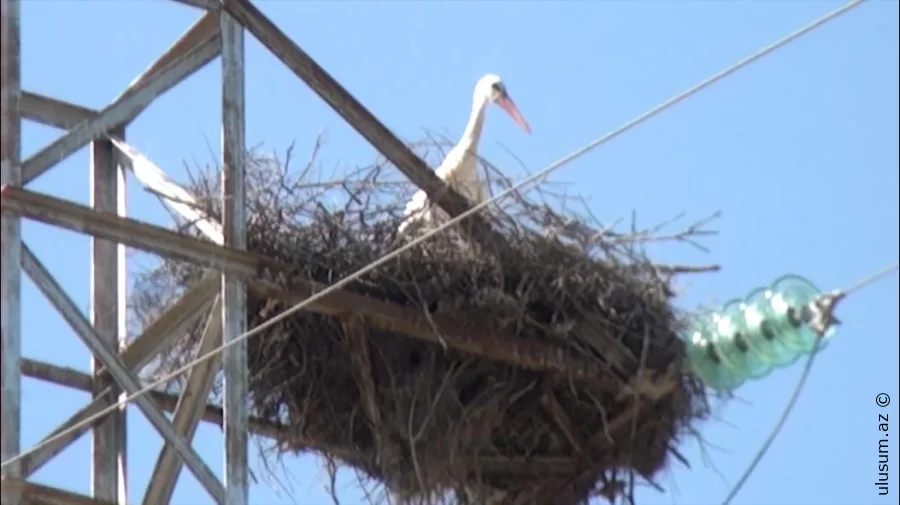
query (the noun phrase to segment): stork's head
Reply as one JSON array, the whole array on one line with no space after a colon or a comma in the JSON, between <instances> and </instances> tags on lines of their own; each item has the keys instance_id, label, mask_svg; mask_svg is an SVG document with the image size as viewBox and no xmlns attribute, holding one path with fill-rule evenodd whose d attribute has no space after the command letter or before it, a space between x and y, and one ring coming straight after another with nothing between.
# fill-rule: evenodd
<instances>
[{"instance_id":1,"label":"stork's head","mask_svg":"<svg viewBox=\"0 0 900 505\"><path fill-rule=\"evenodd\" d=\"M524 130L530 134L530 128L527 122L509 95L505 85L500 77L494 74L488 74L480 78L475 88L475 96L476 100L485 100L496 104L509 114L516 123Z\"/></svg>"}]
</instances>

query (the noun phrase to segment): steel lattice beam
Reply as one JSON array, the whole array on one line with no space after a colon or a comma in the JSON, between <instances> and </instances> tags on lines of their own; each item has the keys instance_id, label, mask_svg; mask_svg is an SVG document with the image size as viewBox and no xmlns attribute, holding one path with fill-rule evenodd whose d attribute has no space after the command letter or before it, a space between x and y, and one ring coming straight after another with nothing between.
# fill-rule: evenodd
<instances>
[{"instance_id":1,"label":"steel lattice beam","mask_svg":"<svg viewBox=\"0 0 900 505\"><path fill-rule=\"evenodd\" d=\"M182 331L211 302L209 289L218 287L213 277L204 280L162 316L117 357L119 335L124 335L125 298L124 245L99 237L92 237L91 322L84 318L39 261L18 240L19 216L3 213L4 234L4 318L4 402L3 436L9 441L3 455L4 462L19 451L18 417L21 411L18 404L20 372L36 372L33 360L20 364L18 331L5 331L18 327L19 282L6 283L7 277L21 276L19 263L23 262L36 282L95 355L90 387L95 399L51 434L68 433L45 445L3 472L11 477L29 476L93 426L94 434L92 494L96 499L111 503L126 504L124 411L96 419L91 425L70 431L75 424L95 415L116 397L119 386L132 391L139 383L128 373L145 365L171 338ZM124 180L118 161L132 161L119 152L124 144L124 127L157 98L221 54L220 15L206 12L190 28L103 110L97 111L32 93L19 93L18 71L18 0L3 0L4 172L3 183L17 185L30 182L87 143L92 142L91 201L95 209L125 215ZM174 429L148 397L137 404L168 441L164 447L163 466L177 466L170 455L173 446L220 504L225 498L224 487L180 435L191 430ZM19 160L19 116L70 131L23 162ZM81 385L78 374L65 373L47 366L38 367L40 371L57 374L55 378ZM205 406L205 398L189 402ZM4 505L15 497L4 495Z\"/></svg>"},{"instance_id":2,"label":"steel lattice beam","mask_svg":"<svg viewBox=\"0 0 900 505\"><path fill-rule=\"evenodd\" d=\"M21 438L21 377L19 371L21 355L21 225L19 217L4 213L0 219L0 306L0 330L2 341L0 349L0 418L2 425L0 432L0 458L3 462L19 454ZM20 100L21 96L20 33L20 0L3 0L0 4L0 112L0 184L18 186L22 185ZM2 470L2 477L17 478L21 476L21 464L12 464ZM3 504L16 505L20 503L19 496L14 494L3 498Z\"/></svg>"},{"instance_id":3,"label":"steel lattice beam","mask_svg":"<svg viewBox=\"0 0 900 505\"><path fill-rule=\"evenodd\" d=\"M91 242L91 294L90 321L102 342L109 348L118 350L126 337L127 287L125 247L114 242L92 237ZM94 430L92 446L92 494L96 499L127 505L127 453L126 409L122 407L105 419ZM91 202L94 209L124 216L126 212L125 191L125 174L119 165L117 152L111 142L103 139L92 143L91 176ZM120 391L113 381L97 380L94 387L94 398L119 399ZM90 369L95 372L104 366L102 361L92 356ZM96 395L108 388L112 388L112 394L101 396ZM124 132L120 131L118 136L124 136Z\"/></svg>"},{"instance_id":4,"label":"steel lattice beam","mask_svg":"<svg viewBox=\"0 0 900 505\"><path fill-rule=\"evenodd\" d=\"M223 405L224 409L225 479L226 490L225 505L247 505L249 497L247 460L248 456L248 387L247 348L245 339L237 340L247 329L246 287L241 278L226 270L222 274L222 345L228 346L222 356L224 382ZM245 59L243 27L234 20L229 12L220 11L220 29L222 41L222 184L221 204L223 211L223 245L238 249L246 249L246 231L245 136L244 69Z\"/></svg>"}]
</instances>

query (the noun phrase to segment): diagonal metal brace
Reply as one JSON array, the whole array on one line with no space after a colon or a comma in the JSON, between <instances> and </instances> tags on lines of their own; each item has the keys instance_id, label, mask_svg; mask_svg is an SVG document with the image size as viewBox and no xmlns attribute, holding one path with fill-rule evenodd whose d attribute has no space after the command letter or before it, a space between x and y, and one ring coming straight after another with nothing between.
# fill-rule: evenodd
<instances>
[{"instance_id":1,"label":"diagonal metal brace","mask_svg":"<svg viewBox=\"0 0 900 505\"><path fill-rule=\"evenodd\" d=\"M189 75L207 63L220 52L220 39L216 34L168 67L144 81L116 101L106 107L93 119L80 124L23 162L22 166L23 183L27 184L44 173L61 160L66 158L88 143L104 136L112 129L131 120L156 98L176 85Z\"/></svg>"},{"instance_id":2,"label":"diagonal metal brace","mask_svg":"<svg viewBox=\"0 0 900 505\"><path fill-rule=\"evenodd\" d=\"M187 328L203 313L208 309L219 285L219 275L209 273L147 327L144 332L128 345L120 354L122 362L131 370L137 372L158 355L162 348L177 335L183 335ZM107 388L84 407L77 411L38 443L39 448L27 454L22 461L22 477L27 478L41 469L51 460L87 432L91 426L83 425L88 418L103 419L97 415L108 405L104 398L112 392L112 388ZM103 368L95 377L103 377L109 373ZM94 377L89 377L92 384Z\"/></svg>"},{"instance_id":3,"label":"diagonal metal brace","mask_svg":"<svg viewBox=\"0 0 900 505\"><path fill-rule=\"evenodd\" d=\"M176 430L188 440L192 440L201 421L220 361L216 358L198 364L189 370L186 382L176 404L172 423ZM182 465L171 445L167 444L161 449L152 473L154 477L146 490L143 501L143 505L153 505L170 503ZM221 315L221 302L218 297L209 315L196 356L204 356L214 350L221 341L222 320Z\"/></svg>"},{"instance_id":4,"label":"diagonal metal brace","mask_svg":"<svg viewBox=\"0 0 900 505\"><path fill-rule=\"evenodd\" d=\"M140 384L128 370L123 362L99 337L89 322L27 246L23 243L22 256L22 267L51 303L59 312L94 355L101 361L116 381L130 396L141 390ZM171 423L148 396L136 396L134 401L157 431L181 456L203 486L218 503L223 503L225 493L224 486L191 446L176 432Z\"/></svg>"}]
</instances>

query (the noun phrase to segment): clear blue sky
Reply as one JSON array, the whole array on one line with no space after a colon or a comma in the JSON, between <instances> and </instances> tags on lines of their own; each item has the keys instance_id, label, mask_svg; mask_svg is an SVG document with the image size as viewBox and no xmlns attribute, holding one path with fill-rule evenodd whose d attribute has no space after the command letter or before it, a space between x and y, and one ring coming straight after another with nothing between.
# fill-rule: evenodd
<instances>
[{"instance_id":1,"label":"clear blue sky","mask_svg":"<svg viewBox=\"0 0 900 505\"><path fill-rule=\"evenodd\" d=\"M609 220L637 211L648 225L683 211L696 218L721 208L720 236L709 239L710 255L675 246L662 249L663 259L722 263L722 273L684 280L680 304L686 308L739 296L788 272L803 274L825 289L844 286L898 258L898 2L873 0L560 170L553 179L575 183L597 215ZM484 72L500 73L534 130L528 137L495 110L488 119L482 153L514 176L522 171L497 143L504 143L535 170L839 5L831 1L742 1L376 2L273 0L257 2L267 14L399 135L413 140L426 127L460 133L467 117L473 83ZM900 493L900 416L898 412L898 279L894 276L848 299L838 312L845 324L819 360L790 422L735 504L891 504ZM157 0L23 0L23 84L28 89L100 109L198 17L199 11ZM688 470L675 461L659 480L668 492L638 491L641 504L719 504L770 431L803 368L799 365L739 389L741 399L716 409L720 421L710 421L701 430L711 444L708 467L695 443L681 447L694 465ZM281 150L296 139L300 149L311 144L318 130L328 131L325 164L346 166L370 160L374 150L248 34L247 39L247 142ZM154 104L128 131L128 140L176 178L183 178L182 159L210 160L205 138L218 145L220 63L216 61ZM87 370L89 354L27 280L24 289L24 354L30 357ZM24 238L84 309L88 307L88 239L28 222ZM87 400L84 395L24 380L24 448L36 442ZM160 446L159 438L137 410L130 409L130 502L139 503ZM35 182L34 189L87 203L89 154L84 149ZM89 491L89 440L87 436L39 473L36 480L82 492ZM878 497L873 483L876 477L878 393L890 394L891 498ZM288 460L298 503L327 503L324 474L311 458ZM142 219L165 224L167 217L159 203L132 184L129 213ZM222 471L219 428L203 426L195 443L214 470ZM174 498L177 504L212 503L190 474L183 472ZM61 133L26 123L23 142L26 157ZM252 503L293 503L262 482L251 488ZM360 495L347 484L343 503L360 503Z\"/></svg>"}]
</instances>

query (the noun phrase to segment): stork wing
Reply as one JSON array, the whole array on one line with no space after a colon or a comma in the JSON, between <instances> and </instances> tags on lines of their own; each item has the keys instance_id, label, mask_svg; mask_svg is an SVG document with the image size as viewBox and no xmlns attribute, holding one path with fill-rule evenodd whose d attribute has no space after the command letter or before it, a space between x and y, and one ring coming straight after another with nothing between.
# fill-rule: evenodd
<instances>
[{"instance_id":1,"label":"stork wing","mask_svg":"<svg viewBox=\"0 0 900 505\"><path fill-rule=\"evenodd\" d=\"M456 180L461 177L465 179L474 178L467 173L460 174L461 169L464 172L474 172L475 168L473 156L466 156L466 150L458 145L449 151L440 166L435 170L435 174L449 184L455 185L457 190L467 191L467 187L460 188ZM402 233L413 223L424 221L432 222L442 218L433 214L436 210L441 217L444 213L438 209L432 209L432 204L424 191L418 190L406 205L404 213L405 219L398 228L398 232ZM465 194L470 198L476 197L476 195Z\"/></svg>"},{"instance_id":2,"label":"stork wing","mask_svg":"<svg viewBox=\"0 0 900 505\"><path fill-rule=\"evenodd\" d=\"M405 206L404 214L405 220L398 226L398 233L402 233L411 225L424 219L427 214L427 209L429 204L427 196L425 192L419 189Z\"/></svg>"}]
</instances>

